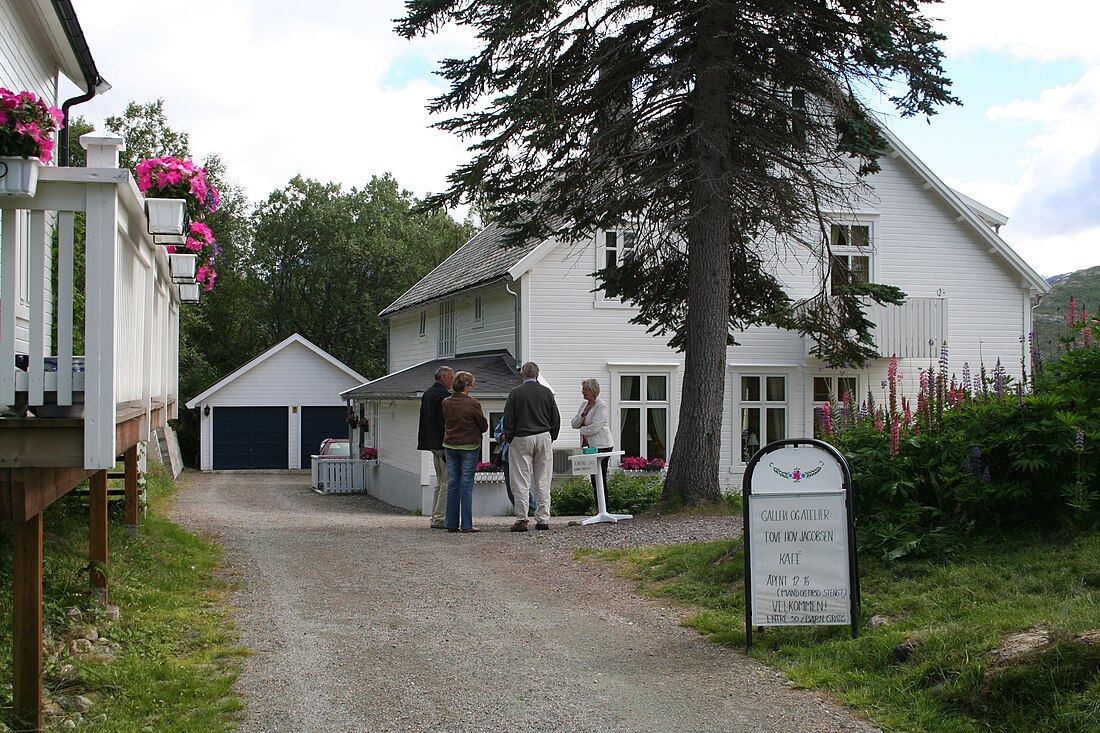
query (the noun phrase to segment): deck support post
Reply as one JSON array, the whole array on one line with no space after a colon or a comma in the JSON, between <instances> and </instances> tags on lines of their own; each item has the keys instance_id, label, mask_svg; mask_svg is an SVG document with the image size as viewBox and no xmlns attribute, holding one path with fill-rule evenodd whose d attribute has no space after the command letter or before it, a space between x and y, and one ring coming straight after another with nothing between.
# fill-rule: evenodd
<instances>
[{"instance_id":1,"label":"deck support post","mask_svg":"<svg viewBox=\"0 0 1100 733\"><path fill-rule=\"evenodd\" d=\"M41 729L42 689L42 514L38 513L26 520L17 519L13 520L13 713L18 725L37 731Z\"/></svg>"},{"instance_id":2,"label":"deck support post","mask_svg":"<svg viewBox=\"0 0 1100 733\"><path fill-rule=\"evenodd\" d=\"M89 527L89 556L91 593L94 600L103 606L107 604L107 578L101 570L107 568L108 532L108 475L106 470L99 470L89 478L89 500L90 504Z\"/></svg>"},{"instance_id":3,"label":"deck support post","mask_svg":"<svg viewBox=\"0 0 1100 733\"><path fill-rule=\"evenodd\" d=\"M126 533L133 539L137 539L138 507L139 503L138 488L138 446L136 443L124 452L125 478L124 517Z\"/></svg>"}]
</instances>

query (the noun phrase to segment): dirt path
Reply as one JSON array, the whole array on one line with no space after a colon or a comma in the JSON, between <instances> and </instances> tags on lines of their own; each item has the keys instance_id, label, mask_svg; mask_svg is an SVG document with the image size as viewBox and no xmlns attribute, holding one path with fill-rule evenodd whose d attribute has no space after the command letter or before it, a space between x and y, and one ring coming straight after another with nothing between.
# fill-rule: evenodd
<instances>
[{"instance_id":1,"label":"dirt path","mask_svg":"<svg viewBox=\"0 0 1100 733\"><path fill-rule=\"evenodd\" d=\"M664 522L556 528L550 532L508 533L506 518L484 519L480 535L427 530L425 518L404 515L366 496L320 496L309 490L306 474L189 474L176 507L176 520L219 539L240 589L232 597L243 642L253 651L238 685L248 704L244 733L547 731L669 733L874 731L872 727L813 693L789 689L780 675L735 652L717 647L678 625L677 611L637 597L606 569L578 564L571 559L572 545L686 541L736 532L736 522L723 519L661 527Z\"/></svg>"}]
</instances>

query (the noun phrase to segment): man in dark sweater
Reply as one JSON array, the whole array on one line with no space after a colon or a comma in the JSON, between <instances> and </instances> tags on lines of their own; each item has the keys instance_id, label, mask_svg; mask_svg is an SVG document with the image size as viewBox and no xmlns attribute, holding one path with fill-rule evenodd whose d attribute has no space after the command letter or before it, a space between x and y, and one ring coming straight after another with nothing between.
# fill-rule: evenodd
<instances>
[{"instance_id":1,"label":"man in dark sweater","mask_svg":"<svg viewBox=\"0 0 1100 733\"><path fill-rule=\"evenodd\" d=\"M539 368L534 362L527 362L521 368L522 384L512 390L508 396L504 412L504 433L510 446L509 453L516 521L510 529L515 532L525 532L528 528L528 495L533 490L536 498L535 522L537 530L548 530L550 514L550 487L553 470L552 442L557 439L560 428L560 416L553 392L538 382Z\"/></svg>"},{"instance_id":2,"label":"man in dark sweater","mask_svg":"<svg viewBox=\"0 0 1100 733\"><path fill-rule=\"evenodd\" d=\"M436 382L422 395L419 424L418 449L432 452L436 478L433 499L430 527L434 529L445 529L448 471L443 444L444 434L444 421L442 407L443 400L450 396L454 372L450 367L444 365L437 369L434 376Z\"/></svg>"}]
</instances>

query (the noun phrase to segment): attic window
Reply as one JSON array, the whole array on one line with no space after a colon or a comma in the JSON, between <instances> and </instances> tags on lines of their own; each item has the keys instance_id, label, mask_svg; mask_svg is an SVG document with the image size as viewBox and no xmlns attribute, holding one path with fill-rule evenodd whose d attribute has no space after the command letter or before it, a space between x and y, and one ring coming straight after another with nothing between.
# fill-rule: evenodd
<instances>
[{"instance_id":1,"label":"attic window","mask_svg":"<svg viewBox=\"0 0 1100 733\"><path fill-rule=\"evenodd\" d=\"M603 232L604 260L604 266L609 268L619 266L633 251L635 240L635 232L631 230L609 230Z\"/></svg>"},{"instance_id":2,"label":"attic window","mask_svg":"<svg viewBox=\"0 0 1100 733\"><path fill-rule=\"evenodd\" d=\"M835 291L844 286L856 283L867 283L873 281L871 227L863 224L832 224L830 230L830 279L831 289Z\"/></svg>"},{"instance_id":3,"label":"attic window","mask_svg":"<svg viewBox=\"0 0 1100 733\"><path fill-rule=\"evenodd\" d=\"M419 336L423 337L426 335L427 317L426 309L420 312L419 327Z\"/></svg>"}]
</instances>

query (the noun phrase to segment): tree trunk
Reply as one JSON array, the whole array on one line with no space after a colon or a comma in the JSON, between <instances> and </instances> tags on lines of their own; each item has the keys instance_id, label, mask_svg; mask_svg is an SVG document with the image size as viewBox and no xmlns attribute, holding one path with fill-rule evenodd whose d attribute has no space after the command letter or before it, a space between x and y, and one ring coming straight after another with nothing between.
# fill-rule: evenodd
<instances>
[{"instance_id":1,"label":"tree trunk","mask_svg":"<svg viewBox=\"0 0 1100 733\"><path fill-rule=\"evenodd\" d=\"M695 67L693 154L696 174L692 189L691 219L688 225L688 266L687 337L685 341L685 366L676 439L662 498L691 507L705 500L721 500L718 482L729 314L730 268L730 218L729 151L731 87L731 46L722 3L714 2L701 12L695 31L698 42Z\"/></svg>"}]
</instances>

